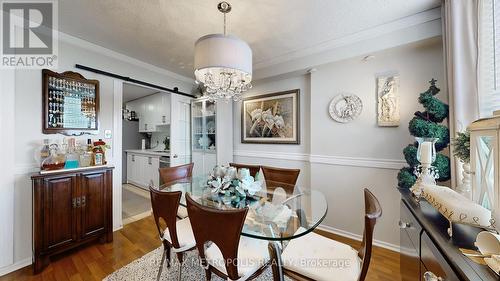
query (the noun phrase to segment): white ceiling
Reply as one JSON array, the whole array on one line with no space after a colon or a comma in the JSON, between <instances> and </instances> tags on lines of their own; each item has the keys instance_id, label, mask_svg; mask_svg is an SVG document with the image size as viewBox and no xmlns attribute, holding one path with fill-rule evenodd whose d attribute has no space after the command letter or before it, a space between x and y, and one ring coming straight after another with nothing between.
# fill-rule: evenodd
<instances>
[{"instance_id":1,"label":"white ceiling","mask_svg":"<svg viewBox=\"0 0 500 281\"><path fill-rule=\"evenodd\" d=\"M188 77L193 77L193 57L194 43L199 37L211 33L222 33L223 18L216 7L219 0L59 0L59 29L63 32ZM228 17L228 31L248 42L252 49L254 66L265 64L274 59L301 52L305 53L329 41L341 38L440 6L440 0L285 0L229 0L233 7Z\"/></svg>"},{"instance_id":2,"label":"white ceiling","mask_svg":"<svg viewBox=\"0 0 500 281\"><path fill-rule=\"evenodd\" d=\"M160 92L157 90L139 86L132 84L124 83L123 86L123 103L140 98L153 94Z\"/></svg>"}]
</instances>

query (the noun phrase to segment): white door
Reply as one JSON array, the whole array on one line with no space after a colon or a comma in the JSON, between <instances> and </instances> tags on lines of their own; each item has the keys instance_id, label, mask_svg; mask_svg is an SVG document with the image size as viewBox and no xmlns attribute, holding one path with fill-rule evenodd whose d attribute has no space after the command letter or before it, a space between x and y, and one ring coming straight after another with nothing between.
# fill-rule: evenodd
<instances>
[{"instance_id":1,"label":"white door","mask_svg":"<svg viewBox=\"0 0 500 281\"><path fill-rule=\"evenodd\" d=\"M191 162L191 148L190 113L191 99L181 95L171 94L171 115L170 138L170 166L176 166L186 164Z\"/></svg>"}]
</instances>

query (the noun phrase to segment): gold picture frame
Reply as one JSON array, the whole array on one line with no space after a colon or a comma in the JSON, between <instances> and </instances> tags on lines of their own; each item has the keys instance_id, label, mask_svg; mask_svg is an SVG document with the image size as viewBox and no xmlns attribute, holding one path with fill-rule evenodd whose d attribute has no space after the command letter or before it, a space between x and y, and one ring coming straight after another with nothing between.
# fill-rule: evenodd
<instances>
[{"instance_id":1,"label":"gold picture frame","mask_svg":"<svg viewBox=\"0 0 500 281\"><path fill-rule=\"evenodd\" d=\"M241 124L241 143L248 143L273 144L300 144L300 88L291 90L249 97L244 99L242 103Z\"/></svg>"}]
</instances>

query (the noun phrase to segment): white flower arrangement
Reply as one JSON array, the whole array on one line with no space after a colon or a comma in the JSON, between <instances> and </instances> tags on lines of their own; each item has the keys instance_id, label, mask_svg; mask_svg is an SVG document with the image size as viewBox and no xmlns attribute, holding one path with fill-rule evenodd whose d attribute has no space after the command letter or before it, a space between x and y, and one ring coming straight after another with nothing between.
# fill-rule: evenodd
<instances>
[{"instance_id":1,"label":"white flower arrangement","mask_svg":"<svg viewBox=\"0 0 500 281\"><path fill-rule=\"evenodd\" d=\"M226 196L232 204L237 204L241 201L252 197L263 188L261 182L257 181L250 175L250 171L246 168L242 168L238 170L234 167L220 166L216 166L210 175L207 183L213 194L216 193Z\"/></svg>"}]
</instances>

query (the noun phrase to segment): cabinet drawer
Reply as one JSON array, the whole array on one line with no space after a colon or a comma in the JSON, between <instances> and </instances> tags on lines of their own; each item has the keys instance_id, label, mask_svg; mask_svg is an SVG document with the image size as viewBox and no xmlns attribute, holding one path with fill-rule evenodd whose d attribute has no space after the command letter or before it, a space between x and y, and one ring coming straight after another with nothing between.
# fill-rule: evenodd
<instances>
[{"instance_id":1,"label":"cabinet drawer","mask_svg":"<svg viewBox=\"0 0 500 281\"><path fill-rule=\"evenodd\" d=\"M439 251L434 244L425 231L421 235L421 260L422 264L421 267L421 271L422 277L427 272L431 273L438 277L440 277L444 280L449 281L460 280L455 274Z\"/></svg>"},{"instance_id":2,"label":"cabinet drawer","mask_svg":"<svg viewBox=\"0 0 500 281\"><path fill-rule=\"evenodd\" d=\"M405 231L416 249L420 249L420 234L422 230L420 225L402 200L400 203L400 217L399 226L401 229L401 231Z\"/></svg>"}]
</instances>

